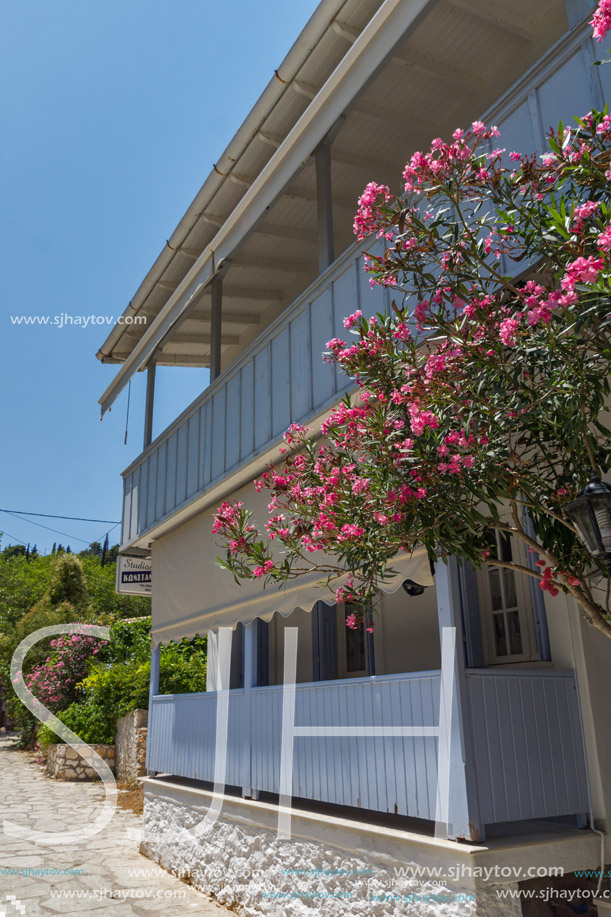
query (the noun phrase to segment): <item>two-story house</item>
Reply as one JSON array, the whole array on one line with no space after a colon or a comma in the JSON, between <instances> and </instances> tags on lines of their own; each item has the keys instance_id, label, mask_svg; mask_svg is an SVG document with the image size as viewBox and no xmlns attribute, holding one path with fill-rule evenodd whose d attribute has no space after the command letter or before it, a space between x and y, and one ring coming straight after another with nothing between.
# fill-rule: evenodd
<instances>
[{"instance_id":1,"label":"two-story house","mask_svg":"<svg viewBox=\"0 0 611 917\"><path fill-rule=\"evenodd\" d=\"M198 886L259 913L301 913L330 897L330 914L440 914L438 868L442 869L445 913L520 914L520 899L498 899L498 887L515 890L519 881L597 866L611 857L606 829L611 811L609 716L611 646L583 622L571 599L549 597L512 571L439 564L433 572L424 553L398 560L373 633L345 628L345 608L326 603L313 577L266 591L257 580L241 586L217 566L212 514L223 499L238 498L264 516L266 499L253 486L291 422L316 426L346 390L346 378L321 358L327 341L343 331L342 319L357 308L369 315L390 307L388 290L370 287L362 266L363 243L354 243L352 224L357 198L371 179L398 189L408 155L478 118L498 125L506 150L544 150L546 127L601 106L611 97L611 68L596 67L586 0L322 0L205 182L135 294L125 316L145 315L148 322L116 324L97 357L120 367L100 401L104 413L136 372L147 370L144 450L124 473L122 553L151 553L153 654L143 851ZM200 694L158 695L159 646L195 634L208 634L208 684ZM210 367L210 387L151 442L157 365ZM296 689L284 692L292 638L297 633ZM286 796L293 797L290 837L276 838L278 814L286 818ZM442 677L442 633L457 636L445 646ZM231 657L229 678L218 660ZM499 551L520 550L505 541Z\"/></svg>"}]
</instances>

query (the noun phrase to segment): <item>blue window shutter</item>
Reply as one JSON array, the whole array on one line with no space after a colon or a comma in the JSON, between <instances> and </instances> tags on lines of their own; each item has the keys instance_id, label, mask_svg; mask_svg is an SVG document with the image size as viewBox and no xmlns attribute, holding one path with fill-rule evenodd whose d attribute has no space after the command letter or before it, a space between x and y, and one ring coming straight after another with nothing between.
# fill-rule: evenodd
<instances>
[{"instance_id":1,"label":"blue window shutter","mask_svg":"<svg viewBox=\"0 0 611 917\"><path fill-rule=\"evenodd\" d=\"M531 594L536 637L539 656L542 661L551 661L551 656L549 634L544 597L542 592L534 578L529 577L529 583ZM529 515L524 510L522 522L526 533L531 538L536 539L533 523ZM527 563L530 569L534 570L536 562L539 558L535 552L527 552Z\"/></svg>"},{"instance_id":2,"label":"blue window shutter","mask_svg":"<svg viewBox=\"0 0 611 917\"><path fill-rule=\"evenodd\" d=\"M240 621L236 626L234 630L231 647L230 689L238 689L243 688L244 684L244 624Z\"/></svg>"},{"instance_id":3,"label":"blue window shutter","mask_svg":"<svg viewBox=\"0 0 611 917\"><path fill-rule=\"evenodd\" d=\"M256 658L257 662L256 681L257 686L269 686L269 627L268 622L256 618L256 635L257 653Z\"/></svg>"},{"instance_id":4,"label":"blue window shutter","mask_svg":"<svg viewBox=\"0 0 611 917\"><path fill-rule=\"evenodd\" d=\"M318 601L312 611L314 670L314 679L319 682L338 678L337 649L337 629L336 606L330 606L322 601Z\"/></svg>"},{"instance_id":5,"label":"blue window shutter","mask_svg":"<svg viewBox=\"0 0 611 917\"><path fill-rule=\"evenodd\" d=\"M465 649L465 665L470 668L480 668L485 665L481 625L481 621L476 572L471 563L465 561L459 567L459 577Z\"/></svg>"}]
</instances>

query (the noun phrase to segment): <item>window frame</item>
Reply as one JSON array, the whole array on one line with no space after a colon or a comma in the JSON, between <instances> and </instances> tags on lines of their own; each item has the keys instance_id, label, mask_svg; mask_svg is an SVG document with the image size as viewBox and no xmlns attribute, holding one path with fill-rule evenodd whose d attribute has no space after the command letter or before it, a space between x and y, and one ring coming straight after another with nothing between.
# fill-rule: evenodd
<instances>
[{"instance_id":1,"label":"window frame","mask_svg":"<svg viewBox=\"0 0 611 917\"><path fill-rule=\"evenodd\" d=\"M502 578L505 568L484 563L477 573L477 583L485 662L487 666L539 661L539 653L536 639L533 604L527 575L513 570L517 603L515 608L502 608L505 622L507 612L517 610L522 644L522 653L497 655L494 626L494 617L502 611L492 609L492 593L490 575L492 571L497 570ZM522 565L527 566L524 546L514 536L509 536L513 560ZM502 533L496 532L498 546ZM509 642L509 632L506 625L506 638Z\"/></svg>"}]
</instances>

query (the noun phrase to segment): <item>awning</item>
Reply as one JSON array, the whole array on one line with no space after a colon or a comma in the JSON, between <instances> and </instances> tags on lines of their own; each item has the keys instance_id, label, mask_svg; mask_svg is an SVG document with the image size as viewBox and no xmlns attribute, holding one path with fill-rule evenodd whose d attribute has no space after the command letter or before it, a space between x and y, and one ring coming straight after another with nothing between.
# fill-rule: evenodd
<instances>
[{"instance_id":1,"label":"awning","mask_svg":"<svg viewBox=\"0 0 611 917\"><path fill-rule=\"evenodd\" d=\"M333 605L333 595L329 590L320 588L321 574L316 572L299 577L280 586L270 585L266 589L258 579L237 584L230 573L216 566L216 558L224 553L217 543L219 537L212 533L214 512L211 508L152 544L153 591L152 598L152 643L154 648L159 644L205 634L211 629L221 626L233 627L239 622L247 623L258 617L269 621L276 612L286 617L297 608L310 612L317 601L323 600ZM407 578L426 586L433 584L428 557L423 548L410 555L399 553L391 566L398 572L384 583L383 590L388 594L396 591ZM269 491L257 493L251 482L234 494L235 498L243 501L245 507L252 510L258 523L263 524L268 518Z\"/></svg>"}]
</instances>

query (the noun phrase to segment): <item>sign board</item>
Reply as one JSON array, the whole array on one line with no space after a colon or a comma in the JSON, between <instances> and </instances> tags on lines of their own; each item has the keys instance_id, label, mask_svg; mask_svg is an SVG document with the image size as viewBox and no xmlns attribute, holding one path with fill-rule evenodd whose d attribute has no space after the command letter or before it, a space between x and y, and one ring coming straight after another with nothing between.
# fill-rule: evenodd
<instances>
[{"instance_id":1,"label":"sign board","mask_svg":"<svg viewBox=\"0 0 611 917\"><path fill-rule=\"evenodd\" d=\"M151 566L151 558L140 557L125 555L119 555L117 559L116 572L116 592L120 594L151 595L152 589Z\"/></svg>"}]
</instances>

